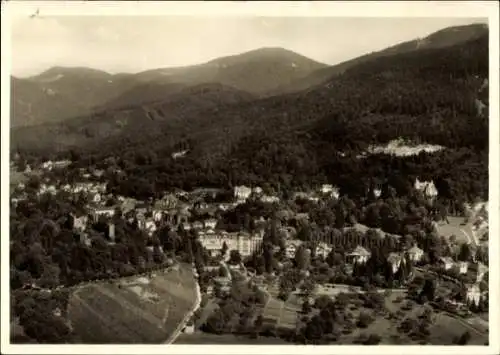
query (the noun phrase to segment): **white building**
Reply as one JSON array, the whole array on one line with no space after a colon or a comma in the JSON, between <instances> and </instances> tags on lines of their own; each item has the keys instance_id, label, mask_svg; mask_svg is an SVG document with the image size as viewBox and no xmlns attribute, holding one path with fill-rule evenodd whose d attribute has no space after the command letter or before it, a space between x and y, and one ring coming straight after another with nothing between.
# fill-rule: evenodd
<instances>
[{"instance_id":1,"label":"white building","mask_svg":"<svg viewBox=\"0 0 500 355\"><path fill-rule=\"evenodd\" d=\"M404 256L398 253L390 253L388 256L387 260L391 267L392 273L394 274L400 269L401 265L405 263L405 261Z\"/></svg>"},{"instance_id":2,"label":"white building","mask_svg":"<svg viewBox=\"0 0 500 355\"><path fill-rule=\"evenodd\" d=\"M468 270L468 262L459 262L457 266L458 266L458 270L460 274L466 274Z\"/></svg>"},{"instance_id":3,"label":"white building","mask_svg":"<svg viewBox=\"0 0 500 355\"><path fill-rule=\"evenodd\" d=\"M435 186L433 181L427 182L429 181L422 181L422 182L417 178L414 185L415 189L423 192L425 196L432 199L436 197L438 194L437 188Z\"/></svg>"},{"instance_id":4,"label":"white building","mask_svg":"<svg viewBox=\"0 0 500 355\"><path fill-rule=\"evenodd\" d=\"M157 229L156 223L152 220L146 220L145 223L144 228L149 235L152 235Z\"/></svg>"},{"instance_id":5,"label":"white building","mask_svg":"<svg viewBox=\"0 0 500 355\"><path fill-rule=\"evenodd\" d=\"M409 256L409 259L414 262L417 262L421 260L424 254L424 251L416 246L415 244L414 246L409 249L408 250L407 252Z\"/></svg>"},{"instance_id":6,"label":"white building","mask_svg":"<svg viewBox=\"0 0 500 355\"><path fill-rule=\"evenodd\" d=\"M331 246L323 242L320 242L316 247L316 255L320 255L324 257L325 258L329 255L332 250Z\"/></svg>"},{"instance_id":7,"label":"white building","mask_svg":"<svg viewBox=\"0 0 500 355\"><path fill-rule=\"evenodd\" d=\"M77 217L73 215L73 229L75 229L77 231L82 232L86 229L88 221L88 216L84 215L79 217Z\"/></svg>"},{"instance_id":8,"label":"white building","mask_svg":"<svg viewBox=\"0 0 500 355\"><path fill-rule=\"evenodd\" d=\"M351 253L347 254L347 258L354 263L363 264L367 262L371 255L371 252L370 252L363 247L358 245Z\"/></svg>"},{"instance_id":9,"label":"white building","mask_svg":"<svg viewBox=\"0 0 500 355\"><path fill-rule=\"evenodd\" d=\"M236 186L234 189L234 195L236 199L239 203L242 203L246 201L250 196L252 192L252 189L248 187L244 186Z\"/></svg>"},{"instance_id":10,"label":"white building","mask_svg":"<svg viewBox=\"0 0 500 355\"><path fill-rule=\"evenodd\" d=\"M218 221L215 219L208 219L204 221L204 227L207 229L214 229L217 225Z\"/></svg>"},{"instance_id":11,"label":"white building","mask_svg":"<svg viewBox=\"0 0 500 355\"><path fill-rule=\"evenodd\" d=\"M115 212L115 207L113 206L105 206L103 207L99 207L95 208L92 210L92 214L94 218L94 220L96 220L101 216L105 216L110 217L114 216Z\"/></svg>"},{"instance_id":12,"label":"white building","mask_svg":"<svg viewBox=\"0 0 500 355\"><path fill-rule=\"evenodd\" d=\"M240 233L220 233L216 234L206 234L200 237L202 245L213 255L219 254L225 242L228 248L228 253L232 250L237 250L244 257L249 256L260 248L263 240L263 235L251 235Z\"/></svg>"},{"instance_id":13,"label":"white building","mask_svg":"<svg viewBox=\"0 0 500 355\"><path fill-rule=\"evenodd\" d=\"M275 196L274 196L265 195L261 196L260 200L265 203L278 203L280 201L279 197Z\"/></svg>"},{"instance_id":14,"label":"white building","mask_svg":"<svg viewBox=\"0 0 500 355\"><path fill-rule=\"evenodd\" d=\"M481 299L481 292L478 284L477 283L468 287L466 297L467 302L469 303L473 303L476 305L478 305Z\"/></svg>"},{"instance_id":15,"label":"white building","mask_svg":"<svg viewBox=\"0 0 500 355\"><path fill-rule=\"evenodd\" d=\"M439 260L439 261L441 265L444 269L444 270L448 270L452 268L454 264L454 262L452 258L450 257L441 257Z\"/></svg>"},{"instance_id":16,"label":"white building","mask_svg":"<svg viewBox=\"0 0 500 355\"><path fill-rule=\"evenodd\" d=\"M325 194L329 194L333 192L333 185L327 184L323 184L320 189L321 193Z\"/></svg>"}]
</instances>

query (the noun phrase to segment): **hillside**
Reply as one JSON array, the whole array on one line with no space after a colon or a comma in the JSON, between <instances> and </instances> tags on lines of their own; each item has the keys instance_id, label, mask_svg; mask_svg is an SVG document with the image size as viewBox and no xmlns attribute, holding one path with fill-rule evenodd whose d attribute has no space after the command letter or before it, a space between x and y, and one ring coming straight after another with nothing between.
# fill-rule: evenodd
<instances>
[{"instance_id":1,"label":"hillside","mask_svg":"<svg viewBox=\"0 0 500 355\"><path fill-rule=\"evenodd\" d=\"M167 77L170 82L188 85L195 85L210 82L218 83L236 88L257 95L263 95L277 87L286 86L294 80L308 75L318 69L326 67L326 65L317 62L296 53L280 48L262 48L240 54L216 59L203 64L180 68L171 68L150 70L136 75L139 80L146 81L157 80L162 77Z\"/></svg>"},{"instance_id":2,"label":"hillside","mask_svg":"<svg viewBox=\"0 0 500 355\"><path fill-rule=\"evenodd\" d=\"M487 25L481 24L473 24L471 25L451 27L435 32L424 38L417 39L398 44L377 52L373 52L329 67L321 68L302 78L295 80L288 85L278 87L270 94L277 95L287 92L296 92L308 89L321 84L336 75L340 75L350 68L362 63L370 61L381 57L418 51L420 50L444 48L452 46L479 38L488 33L488 29Z\"/></svg>"},{"instance_id":3,"label":"hillside","mask_svg":"<svg viewBox=\"0 0 500 355\"><path fill-rule=\"evenodd\" d=\"M179 136L175 132L182 131L191 126L191 120L205 110L222 110L227 106L254 100L253 95L219 84L204 84L180 89L160 101L141 105L96 111L92 115L75 118L69 121L26 127L19 127L11 131L12 149L23 148L47 151L62 151L72 148L96 148L104 143L108 146L121 145L124 139L129 147L131 142L145 142L155 137L159 137L168 132L170 136L161 138L166 145L169 140L177 140ZM202 126L209 126L214 123L206 119L205 122L197 122Z\"/></svg>"},{"instance_id":4,"label":"hillside","mask_svg":"<svg viewBox=\"0 0 500 355\"><path fill-rule=\"evenodd\" d=\"M305 76L316 70L326 66L298 54L279 48L264 48L245 53L216 59L203 64L178 68L155 69L135 74L122 74L112 75L103 71L87 68L76 68L54 67L36 76L24 79L12 78L12 121L12 127L27 126L60 121L90 114L95 111L140 105L164 99L168 96L177 92L184 87L210 83L218 83L257 95L262 95L279 86L285 86L294 80Z\"/></svg>"},{"instance_id":5,"label":"hillside","mask_svg":"<svg viewBox=\"0 0 500 355\"><path fill-rule=\"evenodd\" d=\"M35 125L50 122L55 122L78 116L90 114L95 106L101 105L119 95L130 87L135 84L134 79L129 76L116 77L104 72L86 68L70 68L54 67L37 76L22 79L11 77L11 127Z\"/></svg>"},{"instance_id":6,"label":"hillside","mask_svg":"<svg viewBox=\"0 0 500 355\"><path fill-rule=\"evenodd\" d=\"M307 186L329 181L362 196L372 176L380 181L404 179L396 183L402 188L415 176L421 174L440 181L444 194L460 194L464 196L487 196L488 162L488 116L478 112L476 101L489 97L485 80L488 76L488 35L446 48L434 48L381 57L355 66L320 86L305 92L253 100L247 94L226 87L222 90L200 90L194 95L188 90L172 99L126 110L104 111L94 117L81 118L65 124L13 130L12 146L25 152L42 149L47 153L74 149L98 162L109 156L119 157L128 176L127 181L115 182L116 188L127 194L138 194L144 197L166 188L242 184L262 184L266 182L289 187ZM355 156L372 144L384 144L400 136L418 142L441 145L449 149L436 154L397 159L382 160L376 156L358 160ZM174 161L169 157L182 142L189 142L189 155L182 160ZM345 153L343 158L336 151Z\"/></svg>"}]
</instances>

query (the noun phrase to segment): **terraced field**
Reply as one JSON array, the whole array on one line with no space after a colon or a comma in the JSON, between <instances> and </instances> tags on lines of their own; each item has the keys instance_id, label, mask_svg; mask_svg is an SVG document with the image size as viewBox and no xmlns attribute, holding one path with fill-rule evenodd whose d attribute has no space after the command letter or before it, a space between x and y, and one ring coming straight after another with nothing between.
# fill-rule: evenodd
<instances>
[{"instance_id":1,"label":"terraced field","mask_svg":"<svg viewBox=\"0 0 500 355\"><path fill-rule=\"evenodd\" d=\"M168 338L194 304L195 298L195 281L189 266L184 266L176 270L172 270L166 273L159 272L149 278L143 277L138 277L120 281L114 284L94 284L85 286L77 290L72 296L69 307L69 317L76 332L85 344L133 343L146 344L162 343Z\"/></svg>"}]
</instances>

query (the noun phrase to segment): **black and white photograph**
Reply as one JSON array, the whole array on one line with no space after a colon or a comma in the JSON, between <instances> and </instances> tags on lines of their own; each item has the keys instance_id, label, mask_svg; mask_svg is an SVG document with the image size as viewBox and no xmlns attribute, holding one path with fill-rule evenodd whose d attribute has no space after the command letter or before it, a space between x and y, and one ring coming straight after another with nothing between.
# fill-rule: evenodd
<instances>
[{"instance_id":1,"label":"black and white photograph","mask_svg":"<svg viewBox=\"0 0 500 355\"><path fill-rule=\"evenodd\" d=\"M39 349L54 354L77 345L123 346L125 353L148 353L148 346L162 346L157 353L176 353L197 345L195 353L245 352L266 353L267 348L331 353L355 347L357 355L393 345L391 353L433 353L435 345L454 353L498 353L498 200L498 2L334 2L260 2L184 2L129 2L65 4L11 1L2 5L2 353L36 353ZM145 350L127 350L126 345L143 345ZM4 48L4 29L10 33Z\"/></svg>"}]
</instances>

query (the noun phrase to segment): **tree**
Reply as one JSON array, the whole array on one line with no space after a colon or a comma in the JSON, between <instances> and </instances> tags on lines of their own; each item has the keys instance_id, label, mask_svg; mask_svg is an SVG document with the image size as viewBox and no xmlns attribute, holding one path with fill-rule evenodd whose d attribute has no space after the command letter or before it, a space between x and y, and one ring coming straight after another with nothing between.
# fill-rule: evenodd
<instances>
[{"instance_id":1,"label":"tree","mask_svg":"<svg viewBox=\"0 0 500 355\"><path fill-rule=\"evenodd\" d=\"M367 328L374 320L373 318L369 313L361 311L358 319L357 326L360 328Z\"/></svg>"},{"instance_id":2,"label":"tree","mask_svg":"<svg viewBox=\"0 0 500 355\"><path fill-rule=\"evenodd\" d=\"M302 312L305 314L309 314L311 312L312 308L310 304L308 299L306 299L302 304Z\"/></svg>"},{"instance_id":3,"label":"tree","mask_svg":"<svg viewBox=\"0 0 500 355\"><path fill-rule=\"evenodd\" d=\"M240 263L241 263L242 259L240 252L237 250L231 250L230 253L230 258L229 263L236 265Z\"/></svg>"},{"instance_id":4,"label":"tree","mask_svg":"<svg viewBox=\"0 0 500 355\"><path fill-rule=\"evenodd\" d=\"M222 256L225 257L228 250L229 249L225 241L224 241L222 246L221 253Z\"/></svg>"},{"instance_id":5,"label":"tree","mask_svg":"<svg viewBox=\"0 0 500 355\"><path fill-rule=\"evenodd\" d=\"M458 260L466 262L466 261L470 261L472 254L469 244L464 243L462 244L461 244L459 253L458 258Z\"/></svg>"},{"instance_id":6,"label":"tree","mask_svg":"<svg viewBox=\"0 0 500 355\"><path fill-rule=\"evenodd\" d=\"M435 297L436 287L436 281L435 279L427 278L424 282L424 284L420 294L420 298L424 296L425 296L427 300L431 302L434 301Z\"/></svg>"},{"instance_id":7,"label":"tree","mask_svg":"<svg viewBox=\"0 0 500 355\"><path fill-rule=\"evenodd\" d=\"M307 280L304 280L300 287L303 294L304 298L308 299L314 292L316 288L316 285L313 280L309 279L305 279Z\"/></svg>"},{"instance_id":8,"label":"tree","mask_svg":"<svg viewBox=\"0 0 500 355\"><path fill-rule=\"evenodd\" d=\"M465 331L461 336L455 339L454 340L454 344L461 345L466 345L470 340L471 336L469 332L470 331Z\"/></svg>"},{"instance_id":9,"label":"tree","mask_svg":"<svg viewBox=\"0 0 500 355\"><path fill-rule=\"evenodd\" d=\"M224 330L226 325L226 321L223 313L221 309L219 309L214 312L209 317L206 322L203 326L203 330L210 333L222 334Z\"/></svg>"},{"instance_id":10,"label":"tree","mask_svg":"<svg viewBox=\"0 0 500 355\"><path fill-rule=\"evenodd\" d=\"M294 258L297 268L301 270L305 270L309 267L310 263L310 253L308 249L307 249L302 245L300 245L297 249L295 254L295 258Z\"/></svg>"}]
</instances>

